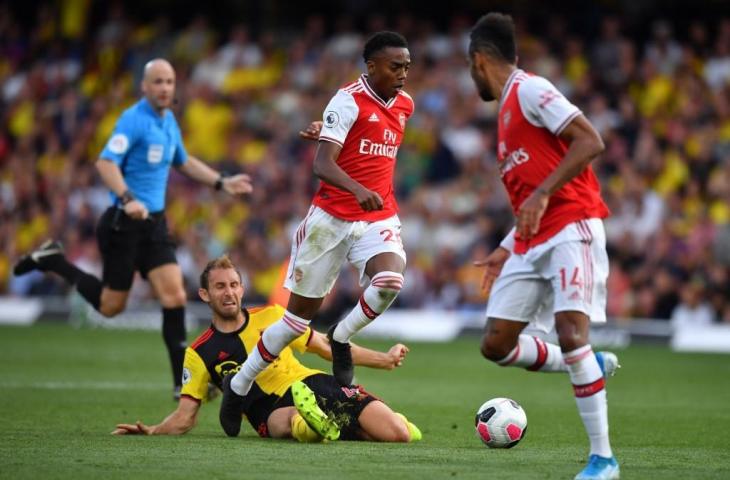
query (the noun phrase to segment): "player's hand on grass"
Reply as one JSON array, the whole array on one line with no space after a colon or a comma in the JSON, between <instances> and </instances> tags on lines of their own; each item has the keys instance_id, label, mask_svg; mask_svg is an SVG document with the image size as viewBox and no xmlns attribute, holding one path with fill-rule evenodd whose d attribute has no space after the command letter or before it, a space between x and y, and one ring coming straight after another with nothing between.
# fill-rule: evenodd
<instances>
[{"instance_id":1,"label":"player's hand on grass","mask_svg":"<svg viewBox=\"0 0 730 480\"><path fill-rule=\"evenodd\" d=\"M539 229L540 221L548 205L549 195L545 190L538 188L523 202L519 209L517 225L517 231L523 239L528 240L535 236Z\"/></svg>"},{"instance_id":2,"label":"player's hand on grass","mask_svg":"<svg viewBox=\"0 0 730 480\"><path fill-rule=\"evenodd\" d=\"M153 432L153 427L148 426L139 421L134 424L118 424L115 430L110 433L113 435L151 435Z\"/></svg>"},{"instance_id":3,"label":"player's hand on grass","mask_svg":"<svg viewBox=\"0 0 730 480\"><path fill-rule=\"evenodd\" d=\"M223 190L232 195L237 195L251 193L253 189L250 176L245 174L238 174L233 176L224 178L223 181Z\"/></svg>"},{"instance_id":4,"label":"player's hand on grass","mask_svg":"<svg viewBox=\"0 0 730 480\"><path fill-rule=\"evenodd\" d=\"M399 343L391 347L387 353L388 361L384 368L387 370L391 370L398 367L402 366L403 361L409 351L408 347L404 345Z\"/></svg>"},{"instance_id":5,"label":"player's hand on grass","mask_svg":"<svg viewBox=\"0 0 730 480\"><path fill-rule=\"evenodd\" d=\"M314 141L318 140L322 128L323 122L321 121L312 121L306 129L299 132L300 138L308 140L314 140Z\"/></svg>"},{"instance_id":6,"label":"player's hand on grass","mask_svg":"<svg viewBox=\"0 0 730 480\"><path fill-rule=\"evenodd\" d=\"M147 220L149 213L147 209L143 203L136 199L128 202L124 205L124 211L126 215L135 220Z\"/></svg>"},{"instance_id":7,"label":"player's hand on grass","mask_svg":"<svg viewBox=\"0 0 730 480\"><path fill-rule=\"evenodd\" d=\"M488 296L494 282L501 272L504 264L510 256L510 252L506 249L502 247L498 247L483 260L475 261L473 264L478 267L484 267L485 270L481 286Z\"/></svg>"},{"instance_id":8,"label":"player's hand on grass","mask_svg":"<svg viewBox=\"0 0 730 480\"><path fill-rule=\"evenodd\" d=\"M383 201L381 197L378 193L362 187L362 188L357 190L353 192L359 204L364 211L369 211L382 210L383 206Z\"/></svg>"}]
</instances>

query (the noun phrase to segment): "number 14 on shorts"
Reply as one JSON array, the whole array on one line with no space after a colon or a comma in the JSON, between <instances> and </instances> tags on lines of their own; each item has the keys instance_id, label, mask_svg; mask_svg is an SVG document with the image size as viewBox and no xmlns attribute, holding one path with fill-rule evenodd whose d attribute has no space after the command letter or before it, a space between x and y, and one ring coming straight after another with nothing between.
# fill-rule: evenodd
<instances>
[{"instance_id":1,"label":"number 14 on shorts","mask_svg":"<svg viewBox=\"0 0 730 480\"><path fill-rule=\"evenodd\" d=\"M560 274L561 286L561 290L564 291L569 287L567 286L576 287L579 289L583 289L583 281L581 277L580 271L580 267L574 267L571 273L567 268L560 268L559 272ZM570 279L568 282L568 277Z\"/></svg>"}]
</instances>

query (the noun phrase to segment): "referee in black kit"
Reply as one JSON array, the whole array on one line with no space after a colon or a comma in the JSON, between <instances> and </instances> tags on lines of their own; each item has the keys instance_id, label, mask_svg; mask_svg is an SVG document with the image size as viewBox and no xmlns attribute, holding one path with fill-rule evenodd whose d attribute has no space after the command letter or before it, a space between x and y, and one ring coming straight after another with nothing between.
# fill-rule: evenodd
<instances>
[{"instance_id":1,"label":"referee in black kit","mask_svg":"<svg viewBox=\"0 0 730 480\"><path fill-rule=\"evenodd\" d=\"M163 59L153 59L145 65L141 87L145 97L123 112L118 120L113 133L96 163L101 178L111 191L112 205L102 216L97 226L97 240L103 260L103 281L82 271L68 261L59 242L50 240L19 260L14 269L14 275L21 275L35 269L57 273L77 288L79 292L94 308L108 318L124 311L136 269L150 282L162 306L162 333L168 350L174 378L174 396L178 398L182 380L182 369L186 340L184 313L186 298L181 270L176 260L173 243L169 235L164 214L166 188L171 165L190 178L233 195L249 193L252 189L250 178L243 174L225 177L186 152L179 127L170 108L175 95L175 72L170 63Z\"/></svg>"}]
</instances>

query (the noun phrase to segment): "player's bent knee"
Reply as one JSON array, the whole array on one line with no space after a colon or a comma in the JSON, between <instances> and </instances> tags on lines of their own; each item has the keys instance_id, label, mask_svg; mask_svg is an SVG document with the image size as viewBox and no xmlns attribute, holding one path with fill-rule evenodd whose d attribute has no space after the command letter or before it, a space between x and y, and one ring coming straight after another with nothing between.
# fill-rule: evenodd
<instances>
[{"instance_id":1,"label":"player's bent knee","mask_svg":"<svg viewBox=\"0 0 730 480\"><path fill-rule=\"evenodd\" d=\"M99 311L103 316L108 317L113 317L124 311L126 306L126 302L108 302L102 303L99 307Z\"/></svg>"},{"instance_id":2,"label":"player's bent knee","mask_svg":"<svg viewBox=\"0 0 730 480\"><path fill-rule=\"evenodd\" d=\"M378 273L373 276L371 281L370 296L366 298L368 302L374 302L370 306L378 312L382 312L390 306L398 295L403 286L404 276L397 272L384 271ZM375 295L371 295L374 291Z\"/></svg>"},{"instance_id":3,"label":"player's bent knee","mask_svg":"<svg viewBox=\"0 0 730 480\"><path fill-rule=\"evenodd\" d=\"M378 295L382 302L387 303L392 303L400 292L400 288L396 289L386 288L382 288L378 291Z\"/></svg>"},{"instance_id":4,"label":"player's bent knee","mask_svg":"<svg viewBox=\"0 0 730 480\"><path fill-rule=\"evenodd\" d=\"M556 332L558 336L558 342L564 351L570 351L582 347L588 343L589 333L589 325L587 317L582 314L575 315L570 312L560 312L556 317Z\"/></svg>"},{"instance_id":5,"label":"player's bent knee","mask_svg":"<svg viewBox=\"0 0 730 480\"><path fill-rule=\"evenodd\" d=\"M410 433L407 426L403 425L398 427L393 434L393 438L392 442L404 443L408 443L410 440Z\"/></svg>"},{"instance_id":6,"label":"player's bent knee","mask_svg":"<svg viewBox=\"0 0 730 480\"><path fill-rule=\"evenodd\" d=\"M579 334L575 332L567 333L558 336L558 342L561 347L563 351L570 351L575 350L584 346L588 344L588 336Z\"/></svg>"},{"instance_id":7,"label":"player's bent knee","mask_svg":"<svg viewBox=\"0 0 730 480\"><path fill-rule=\"evenodd\" d=\"M128 296L128 292L124 291L110 289L105 287L102 291L98 310L104 317L112 317L117 315L125 310Z\"/></svg>"},{"instance_id":8,"label":"player's bent knee","mask_svg":"<svg viewBox=\"0 0 730 480\"><path fill-rule=\"evenodd\" d=\"M496 362L503 359L511 352L512 348L504 345L494 339L485 336L482 341L480 352L488 360Z\"/></svg>"},{"instance_id":9,"label":"player's bent knee","mask_svg":"<svg viewBox=\"0 0 730 480\"><path fill-rule=\"evenodd\" d=\"M410 433L407 426L400 418L394 416L388 423L388 430L384 437L380 439L381 441L397 443L406 443L410 441Z\"/></svg>"},{"instance_id":10,"label":"player's bent knee","mask_svg":"<svg viewBox=\"0 0 730 480\"><path fill-rule=\"evenodd\" d=\"M358 419L365 438L381 442L408 442L410 439L410 433L407 426L404 421L385 404L379 401L374 401L367 404L360 414Z\"/></svg>"}]
</instances>

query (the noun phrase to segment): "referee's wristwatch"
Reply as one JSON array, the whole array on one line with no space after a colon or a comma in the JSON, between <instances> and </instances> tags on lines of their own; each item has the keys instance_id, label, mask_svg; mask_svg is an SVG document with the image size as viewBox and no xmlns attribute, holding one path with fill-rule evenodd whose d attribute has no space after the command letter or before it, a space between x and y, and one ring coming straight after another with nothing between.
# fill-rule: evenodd
<instances>
[{"instance_id":1,"label":"referee's wristwatch","mask_svg":"<svg viewBox=\"0 0 730 480\"><path fill-rule=\"evenodd\" d=\"M128 203L136 199L136 198L133 193L129 190L125 190L123 194L120 197L121 202L122 206L124 206Z\"/></svg>"},{"instance_id":2,"label":"referee's wristwatch","mask_svg":"<svg viewBox=\"0 0 730 480\"><path fill-rule=\"evenodd\" d=\"M223 186L223 182L226 177L229 175L224 172L220 172L219 176L214 185L214 190L218 191L222 190Z\"/></svg>"}]
</instances>

